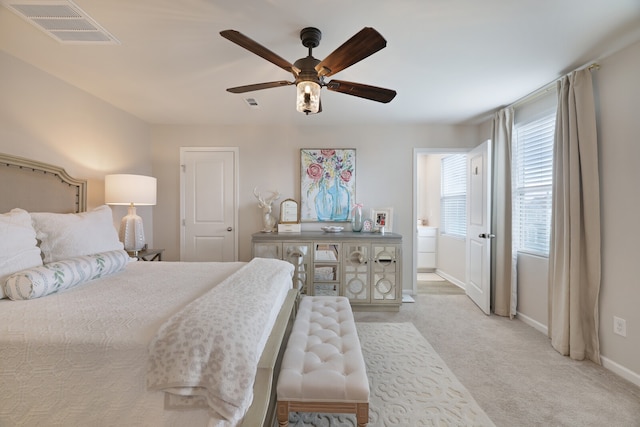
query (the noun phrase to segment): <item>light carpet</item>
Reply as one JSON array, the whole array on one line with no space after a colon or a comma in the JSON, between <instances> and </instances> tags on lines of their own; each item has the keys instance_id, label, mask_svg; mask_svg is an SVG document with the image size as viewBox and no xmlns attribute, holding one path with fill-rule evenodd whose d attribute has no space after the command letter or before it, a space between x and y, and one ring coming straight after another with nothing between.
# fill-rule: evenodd
<instances>
[{"instance_id":1,"label":"light carpet","mask_svg":"<svg viewBox=\"0 0 640 427\"><path fill-rule=\"evenodd\" d=\"M495 426L492 422L427 341L412 323L379 323L357 322L357 328L367 368L371 392L370 403L369 426L375 427L452 426ZM291 413L289 425L297 427L334 427L357 426L354 415L308 414Z\"/></svg>"}]
</instances>

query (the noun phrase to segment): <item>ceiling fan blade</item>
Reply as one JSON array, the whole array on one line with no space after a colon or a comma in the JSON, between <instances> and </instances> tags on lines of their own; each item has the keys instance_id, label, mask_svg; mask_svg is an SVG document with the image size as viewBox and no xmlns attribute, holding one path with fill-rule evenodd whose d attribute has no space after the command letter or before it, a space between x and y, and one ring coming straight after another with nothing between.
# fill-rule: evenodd
<instances>
[{"instance_id":1,"label":"ceiling fan blade","mask_svg":"<svg viewBox=\"0 0 640 427\"><path fill-rule=\"evenodd\" d=\"M396 91L388 89L363 84L337 80L332 80L326 84L327 90L338 92L363 98L383 103L389 103L396 95Z\"/></svg>"},{"instance_id":2,"label":"ceiling fan blade","mask_svg":"<svg viewBox=\"0 0 640 427\"><path fill-rule=\"evenodd\" d=\"M292 65L291 63L260 44L239 32L234 30L225 30L220 32L221 36L240 46L261 57L283 69L289 72L296 73L297 68Z\"/></svg>"},{"instance_id":3,"label":"ceiling fan blade","mask_svg":"<svg viewBox=\"0 0 640 427\"><path fill-rule=\"evenodd\" d=\"M275 82L270 82L254 84L236 87L225 89L229 92L234 93L242 93L271 88L291 85L295 82L283 81L273 81Z\"/></svg>"},{"instance_id":4,"label":"ceiling fan blade","mask_svg":"<svg viewBox=\"0 0 640 427\"><path fill-rule=\"evenodd\" d=\"M315 67L316 71L322 76L330 76L360 61L385 47L386 41L376 30L370 27L365 27L335 50L330 54Z\"/></svg>"}]
</instances>

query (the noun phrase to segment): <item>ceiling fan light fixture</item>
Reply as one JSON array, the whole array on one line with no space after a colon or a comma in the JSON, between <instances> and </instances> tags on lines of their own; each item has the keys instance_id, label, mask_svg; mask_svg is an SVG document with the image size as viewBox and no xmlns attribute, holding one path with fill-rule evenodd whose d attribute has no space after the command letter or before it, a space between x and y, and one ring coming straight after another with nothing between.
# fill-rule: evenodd
<instances>
[{"instance_id":1,"label":"ceiling fan light fixture","mask_svg":"<svg viewBox=\"0 0 640 427\"><path fill-rule=\"evenodd\" d=\"M368 57L386 46L386 40L374 29L370 27L365 27L331 53L321 61L313 57L312 49L318 46L322 35L319 29L312 27L306 27L299 33L303 46L308 47L308 55L297 60L292 64L262 45L235 30L225 30L220 32L221 36L263 58L293 75L295 81L275 81L228 88L227 91L233 93L241 93L296 84L296 110L307 115L321 112L320 89L326 86L329 91L341 93L383 103L388 103L395 97L396 92L392 90L358 83L336 80L325 83L324 79Z\"/></svg>"},{"instance_id":2,"label":"ceiling fan light fixture","mask_svg":"<svg viewBox=\"0 0 640 427\"><path fill-rule=\"evenodd\" d=\"M307 114L314 114L319 112L320 96L321 85L314 81L300 81L297 85L297 90L296 105L297 111Z\"/></svg>"}]
</instances>

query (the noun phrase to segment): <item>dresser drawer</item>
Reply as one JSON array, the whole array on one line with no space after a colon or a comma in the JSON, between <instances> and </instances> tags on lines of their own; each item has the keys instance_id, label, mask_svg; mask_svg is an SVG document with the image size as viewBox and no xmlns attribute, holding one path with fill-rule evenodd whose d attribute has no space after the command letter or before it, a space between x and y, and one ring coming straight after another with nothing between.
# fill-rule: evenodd
<instances>
[{"instance_id":1,"label":"dresser drawer","mask_svg":"<svg viewBox=\"0 0 640 427\"><path fill-rule=\"evenodd\" d=\"M434 253L418 253L417 266L419 268L436 268L436 254Z\"/></svg>"},{"instance_id":2,"label":"dresser drawer","mask_svg":"<svg viewBox=\"0 0 640 427\"><path fill-rule=\"evenodd\" d=\"M437 227L429 227L422 226L418 227L418 236L432 237L436 237L437 231Z\"/></svg>"},{"instance_id":3,"label":"dresser drawer","mask_svg":"<svg viewBox=\"0 0 640 427\"><path fill-rule=\"evenodd\" d=\"M434 237L423 237L419 236L418 239L418 252L436 252L436 238Z\"/></svg>"}]
</instances>

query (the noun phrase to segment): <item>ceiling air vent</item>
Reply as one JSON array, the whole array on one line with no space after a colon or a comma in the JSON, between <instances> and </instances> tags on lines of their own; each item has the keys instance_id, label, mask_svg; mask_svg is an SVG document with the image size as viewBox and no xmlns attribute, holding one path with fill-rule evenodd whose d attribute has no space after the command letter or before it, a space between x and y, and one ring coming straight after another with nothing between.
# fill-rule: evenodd
<instances>
[{"instance_id":1,"label":"ceiling air vent","mask_svg":"<svg viewBox=\"0 0 640 427\"><path fill-rule=\"evenodd\" d=\"M252 98L246 98L244 99L249 108L255 109L259 109L260 108L258 103L256 99Z\"/></svg>"},{"instance_id":2,"label":"ceiling air vent","mask_svg":"<svg viewBox=\"0 0 640 427\"><path fill-rule=\"evenodd\" d=\"M70 0L62 1L57 1L0 0L3 5L53 38L63 44L121 44L118 40L95 21L85 12Z\"/></svg>"}]
</instances>

